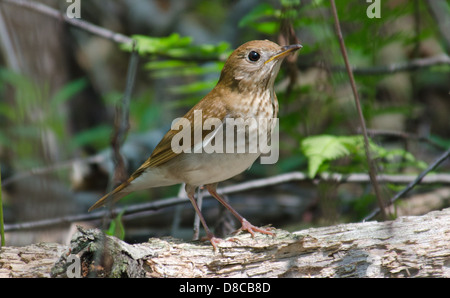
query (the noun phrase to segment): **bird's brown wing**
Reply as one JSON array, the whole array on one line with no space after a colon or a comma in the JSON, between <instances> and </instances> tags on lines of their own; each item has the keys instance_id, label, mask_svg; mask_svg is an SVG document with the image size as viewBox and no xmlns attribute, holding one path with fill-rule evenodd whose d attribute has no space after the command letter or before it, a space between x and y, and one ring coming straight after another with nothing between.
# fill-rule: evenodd
<instances>
[{"instance_id":1,"label":"bird's brown wing","mask_svg":"<svg viewBox=\"0 0 450 298\"><path fill-rule=\"evenodd\" d=\"M181 131L181 129L177 130L170 129L165 135L156 147L149 158L124 182L118 186L112 191L104 196L95 203L89 210L90 211L105 205L109 202L115 202L130 193L125 190L132 182L144 172L150 168L158 167L178 156L181 153L175 153L172 149L172 140L175 135ZM207 119L213 117L220 119L222 121L227 115L228 111L225 100L217 100L217 94L213 90L187 113L183 118L188 119L193 124L194 112L201 110L202 112L202 124ZM191 148L195 147L194 138L194 125L191 125ZM202 130L202 139L212 131L210 130ZM174 127L178 127L175 124Z\"/></svg>"},{"instance_id":2,"label":"bird's brown wing","mask_svg":"<svg viewBox=\"0 0 450 298\"><path fill-rule=\"evenodd\" d=\"M194 115L195 111L202 111L202 126L206 119L213 117L218 118L221 122L227 116L228 110L224 101L211 100L214 98L214 92L211 92L201 101L188 112L187 112L183 118L187 119L191 123L190 127L191 149L197 145L194 139L194 120ZM162 165L175 157L181 153L175 153L172 149L172 142L173 138L176 134L180 133L181 129L176 130L172 129L168 131L154 150L151 155L130 177L138 178L146 169ZM202 129L202 139L212 131L207 129ZM176 122L172 127L179 127Z\"/></svg>"}]
</instances>

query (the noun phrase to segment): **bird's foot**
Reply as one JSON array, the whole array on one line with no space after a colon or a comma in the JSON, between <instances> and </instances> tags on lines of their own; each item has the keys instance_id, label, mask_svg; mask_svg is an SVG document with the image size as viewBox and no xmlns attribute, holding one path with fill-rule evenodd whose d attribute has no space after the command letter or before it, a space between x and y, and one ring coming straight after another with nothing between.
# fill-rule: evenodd
<instances>
[{"instance_id":1,"label":"bird's foot","mask_svg":"<svg viewBox=\"0 0 450 298\"><path fill-rule=\"evenodd\" d=\"M253 237L255 236L254 232L259 232L265 234L267 234L272 236L276 235L274 233L269 230L272 230L274 228L260 228L253 225L245 219L243 219L242 222L242 227L236 231L237 233L241 231L248 231L252 236Z\"/></svg>"},{"instance_id":2,"label":"bird's foot","mask_svg":"<svg viewBox=\"0 0 450 298\"><path fill-rule=\"evenodd\" d=\"M215 237L213 234L210 234L205 237L202 237L201 241L210 241L211 245L212 244L214 251L217 251L217 246L220 242L224 241L223 239Z\"/></svg>"},{"instance_id":3,"label":"bird's foot","mask_svg":"<svg viewBox=\"0 0 450 298\"><path fill-rule=\"evenodd\" d=\"M214 249L214 251L217 251L217 245L224 240L220 238L217 238L213 236L213 237L208 240L211 242L211 243Z\"/></svg>"}]
</instances>

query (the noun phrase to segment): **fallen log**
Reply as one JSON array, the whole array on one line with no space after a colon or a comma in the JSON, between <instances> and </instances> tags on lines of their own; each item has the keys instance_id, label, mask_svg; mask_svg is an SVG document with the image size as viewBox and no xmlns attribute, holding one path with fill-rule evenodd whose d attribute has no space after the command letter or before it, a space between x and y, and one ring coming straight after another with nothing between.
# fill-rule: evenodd
<instances>
[{"instance_id":1,"label":"fallen log","mask_svg":"<svg viewBox=\"0 0 450 298\"><path fill-rule=\"evenodd\" d=\"M18 248L4 247L0 255L0 277L88 277L92 276L117 277L450 277L450 208L439 211L434 211L422 216L404 216L392 221L342 224L334 226L308 229L290 233L283 230L274 230L276 237L258 234L254 239L247 232L229 238L218 245L218 250L214 251L209 243L199 241L187 242L170 237L162 238L151 238L148 242L131 245L111 236L105 236L100 230L94 229L86 230L80 227L73 237L70 247L57 244L41 244Z\"/></svg>"}]
</instances>

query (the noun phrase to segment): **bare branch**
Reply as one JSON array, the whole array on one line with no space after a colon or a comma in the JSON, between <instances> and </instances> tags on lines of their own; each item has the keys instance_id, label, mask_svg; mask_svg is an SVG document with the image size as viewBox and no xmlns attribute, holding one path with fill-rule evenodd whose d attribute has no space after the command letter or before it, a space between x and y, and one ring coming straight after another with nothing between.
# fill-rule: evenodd
<instances>
[{"instance_id":1,"label":"bare branch","mask_svg":"<svg viewBox=\"0 0 450 298\"><path fill-rule=\"evenodd\" d=\"M68 168L72 166L77 163L85 163L89 164L100 163L104 162L106 158L104 154L99 154L84 158L78 158L71 160L66 161L52 165L38 168L31 169L27 171L19 173L8 178L4 180L1 184L2 188L20 180L36 175L42 175L56 171L61 169Z\"/></svg>"},{"instance_id":2,"label":"bare branch","mask_svg":"<svg viewBox=\"0 0 450 298\"><path fill-rule=\"evenodd\" d=\"M335 1L331 0L331 4L336 30L338 37L341 50L345 63L350 81L360 122L361 127L364 140L364 144L365 152L367 160L369 167L369 173L376 197L382 214L385 219L386 217L384 204L379 187L377 180L376 173L376 165L374 160L372 159L369 147L369 140L368 136L364 117L361 108L359 96L354 78L353 73L350 66L344 41L341 30L338 16Z\"/></svg>"},{"instance_id":3,"label":"bare branch","mask_svg":"<svg viewBox=\"0 0 450 298\"><path fill-rule=\"evenodd\" d=\"M380 135L395 137L407 140L412 140L425 142L433 146L438 149L442 150L446 150L447 148L426 136L422 136L415 134L402 131L385 130L377 129L367 129L368 133L373 136Z\"/></svg>"},{"instance_id":4,"label":"bare branch","mask_svg":"<svg viewBox=\"0 0 450 298\"><path fill-rule=\"evenodd\" d=\"M350 174L348 175L333 173L327 173L321 174L318 178L311 180L306 173L298 172L291 172L267 178L259 179L225 187L219 188L218 192L225 195L273 186L294 181L311 181L315 183L326 181L341 183L370 183L370 179L369 175L361 173ZM8 232L25 229L40 228L67 223L102 219L105 214L105 211L92 212L94 213L67 216L51 219L22 223L5 225L5 231ZM111 212L116 215L125 210L124 216L143 212L160 210L160 209L187 203L190 203L184 192L178 195L180 196L160 199L153 202L138 204L121 208L116 208ZM417 176L407 175L378 175L377 179L381 183L408 184L415 181ZM450 174L436 174L422 177L421 184L450 184ZM203 198L212 198L208 192L202 192Z\"/></svg>"},{"instance_id":5,"label":"bare branch","mask_svg":"<svg viewBox=\"0 0 450 298\"><path fill-rule=\"evenodd\" d=\"M133 39L124 35L112 31L80 19L71 18L55 9L41 3L31 1L19 0L1 0L0 3L6 3L26 8L40 13L63 21L73 26L96 35L118 43L132 43Z\"/></svg>"},{"instance_id":6,"label":"bare branch","mask_svg":"<svg viewBox=\"0 0 450 298\"><path fill-rule=\"evenodd\" d=\"M133 42L133 46L130 58L127 75L126 87L122 98L121 105L116 109L115 122L115 128L113 136L111 140L111 148L113 153L112 157L115 165L114 176L113 174L112 185L114 187L127 179L127 172L125 166L125 162L120 150L124 142L130 126L129 121L129 107L136 76L138 60L139 56L136 47L136 42Z\"/></svg>"},{"instance_id":7,"label":"bare branch","mask_svg":"<svg viewBox=\"0 0 450 298\"><path fill-rule=\"evenodd\" d=\"M393 204L394 202L407 193L418 184L422 181L424 177L436 168L450 156L450 149L449 149L433 162L428 168L418 175L416 179L409 184L403 190L399 192L390 200L389 205ZM380 212L379 208L375 210L370 214L366 217L365 217L363 221L366 221L371 219L375 216Z\"/></svg>"},{"instance_id":8,"label":"bare branch","mask_svg":"<svg viewBox=\"0 0 450 298\"><path fill-rule=\"evenodd\" d=\"M363 68L359 67L351 67L354 74L361 75L374 75L393 74L399 72L412 71L423 68L428 68L433 66L450 64L450 57L445 54L430 57L414 59L406 62L396 63L391 64L383 66L379 66ZM333 66L332 70L341 72L345 71L345 67L341 66Z\"/></svg>"},{"instance_id":9,"label":"bare branch","mask_svg":"<svg viewBox=\"0 0 450 298\"><path fill-rule=\"evenodd\" d=\"M450 51L450 31L449 29L450 25L449 10L449 6L448 1L435 1L427 0L426 3L429 9L431 14L435 19L441 35L442 35L445 46L448 54Z\"/></svg>"}]
</instances>

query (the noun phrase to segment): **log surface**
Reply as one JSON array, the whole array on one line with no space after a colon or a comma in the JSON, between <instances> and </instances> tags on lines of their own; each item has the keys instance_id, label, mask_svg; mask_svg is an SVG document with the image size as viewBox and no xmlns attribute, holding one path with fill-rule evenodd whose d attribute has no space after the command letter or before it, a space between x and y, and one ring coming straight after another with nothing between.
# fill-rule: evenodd
<instances>
[{"instance_id":1,"label":"log surface","mask_svg":"<svg viewBox=\"0 0 450 298\"><path fill-rule=\"evenodd\" d=\"M281 230L274 230L276 237L258 234L254 239L247 233L239 234L219 243L218 250L214 251L208 242L187 242L170 237L162 238L151 238L148 242L131 245L112 237L103 235L98 229L86 230L81 228L74 234L70 247L58 244L46 243L22 247L5 247L0 254L0 277L85 277L94 276L117 277L450 277L450 208L440 211L434 211L422 216L405 216L392 221L344 224L320 228L313 228L291 233Z\"/></svg>"}]
</instances>

